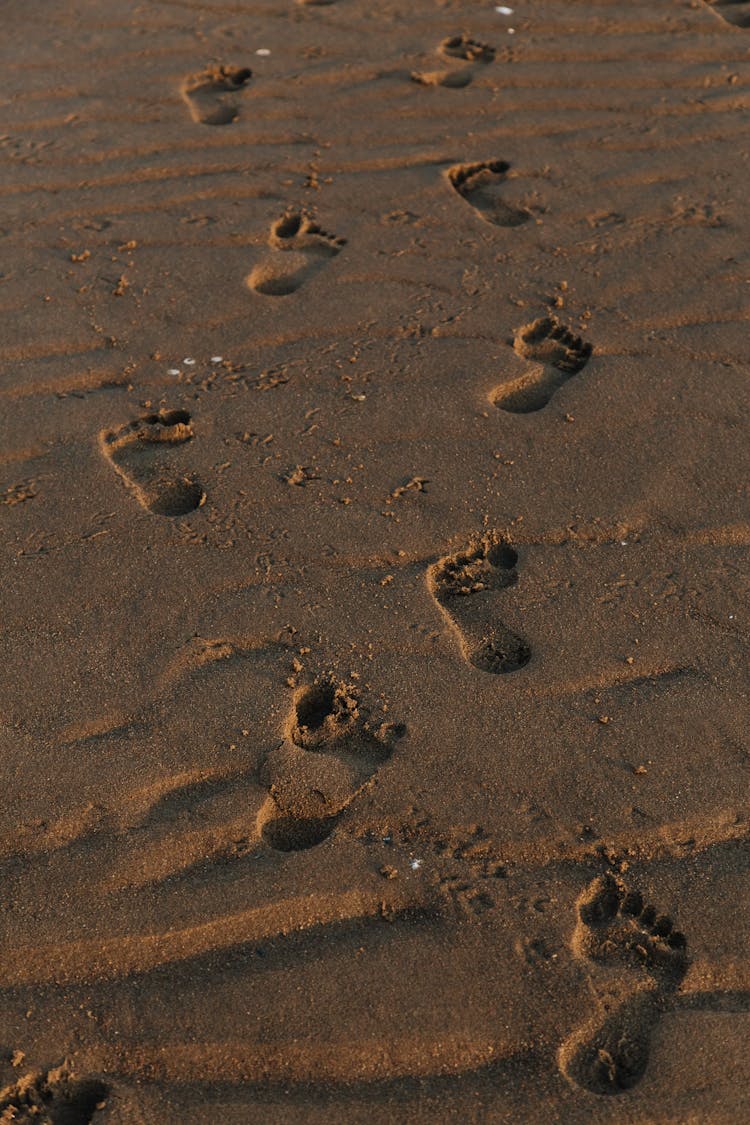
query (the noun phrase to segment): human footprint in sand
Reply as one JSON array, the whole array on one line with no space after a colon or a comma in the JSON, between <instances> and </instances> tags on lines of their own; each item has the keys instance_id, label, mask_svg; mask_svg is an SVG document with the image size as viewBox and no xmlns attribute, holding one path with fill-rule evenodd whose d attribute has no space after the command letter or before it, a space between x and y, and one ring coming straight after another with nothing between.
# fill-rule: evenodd
<instances>
[{"instance_id":1,"label":"human footprint in sand","mask_svg":"<svg viewBox=\"0 0 750 1125\"><path fill-rule=\"evenodd\" d=\"M663 1013L669 1008L688 968L685 936L673 928L672 920L644 903L640 892L629 890L620 878L608 873L594 880L578 900L578 918L572 941L573 955L585 965L595 1013L564 1042L559 1053L560 1068L572 1083L596 1094L620 1094L635 1085L642 1077L648 1064L652 1034Z\"/></svg>"},{"instance_id":2,"label":"human footprint in sand","mask_svg":"<svg viewBox=\"0 0 750 1125\"><path fill-rule=\"evenodd\" d=\"M308 216L291 210L273 223L269 237L269 245L275 252L255 266L246 279L247 286L259 294L267 296L285 296L297 291L303 284L322 269L324 265L339 254L347 241L324 230Z\"/></svg>"},{"instance_id":3,"label":"human footprint in sand","mask_svg":"<svg viewBox=\"0 0 750 1125\"><path fill-rule=\"evenodd\" d=\"M395 742L405 732L401 726L390 724L373 725L349 686L330 677L324 677L297 692L282 744L269 753L262 768L262 779L269 789L269 797L261 813L261 831L267 842L277 850L289 851L306 849L322 842L331 834L341 814L367 785L380 767L391 757Z\"/></svg>"},{"instance_id":4,"label":"human footprint in sand","mask_svg":"<svg viewBox=\"0 0 750 1125\"><path fill-rule=\"evenodd\" d=\"M471 83L479 69L493 61L496 53L494 47L471 38L464 34L449 37L442 41L438 49L438 54L450 64L448 68L444 67L438 70L413 71L411 75L412 80L424 86L439 86L451 88L463 88Z\"/></svg>"}]
</instances>

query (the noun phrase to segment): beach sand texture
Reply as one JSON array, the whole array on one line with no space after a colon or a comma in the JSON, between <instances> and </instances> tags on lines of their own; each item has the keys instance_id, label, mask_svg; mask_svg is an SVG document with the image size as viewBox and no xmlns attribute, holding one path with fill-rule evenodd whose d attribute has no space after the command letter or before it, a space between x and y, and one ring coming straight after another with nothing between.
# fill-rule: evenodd
<instances>
[{"instance_id":1,"label":"beach sand texture","mask_svg":"<svg viewBox=\"0 0 750 1125\"><path fill-rule=\"evenodd\" d=\"M743 1123L750 1119L750 729L748 123L750 4L693 0L535 0L502 7L459 0L165 0L4 2L0 106L0 550L2 554L0 720L0 1120L44 1123L461 1122Z\"/></svg>"}]
</instances>

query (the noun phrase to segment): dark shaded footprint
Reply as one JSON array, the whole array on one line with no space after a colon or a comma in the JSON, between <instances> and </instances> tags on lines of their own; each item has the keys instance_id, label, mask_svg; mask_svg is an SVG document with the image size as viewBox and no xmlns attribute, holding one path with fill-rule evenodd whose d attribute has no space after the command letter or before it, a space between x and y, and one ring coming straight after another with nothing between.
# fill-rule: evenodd
<instances>
[{"instance_id":1,"label":"dark shaded footprint","mask_svg":"<svg viewBox=\"0 0 750 1125\"><path fill-rule=\"evenodd\" d=\"M465 35L461 35L444 39L437 50L445 59L464 62L463 66L454 66L447 70L441 70L412 72L411 76L412 80L426 86L440 86L452 88L462 88L470 84L478 68L493 61L495 57L495 48L472 39Z\"/></svg>"},{"instance_id":2,"label":"dark shaded footprint","mask_svg":"<svg viewBox=\"0 0 750 1125\"><path fill-rule=\"evenodd\" d=\"M102 431L99 438L101 450L141 505L152 513L172 517L181 516L201 506L205 501L205 494L200 484L192 474L186 475L178 473L165 462L165 453L192 440L194 433L189 412L182 410L162 410L126 424L117 429Z\"/></svg>"},{"instance_id":3,"label":"dark shaded footprint","mask_svg":"<svg viewBox=\"0 0 750 1125\"><path fill-rule=\"evenodd\" d=\"M499 408L514 413L528 413L542 409L562 385L585 367L592 353L592 345L575 335L553 317L544 317L524 326L516 332L513 344L514 349L519 356L534 361L537 366L516 379L502 385L491 394L491 400Z\"/></svg>"},{"instance_id":4,"label":"dark shaded footprint","mask_svg":"<svg viewBox=\"0 0 750 1125\"><path fill-rule=\"evenodd\" d=\"M468 662L480 670L494 674L510 673L523 668L532 657L528 643L497 620L495 602L497 592L515 584L518 578L516 569L518 554L506 541L496 534L489 534L471 544L463 550L443 558L429 568L427 575L429 588L458 636L463 654Z\"/></svg>"},{"instance_id":5,"label":"dark shaded footprint","mask_svg":"<svg viewBox=\"0 0 750 1125\"><path fill-rule=\"evenodd\" d=\"M501 159L479 163L455 165L447 170L446 174L453 189L474 208L480 218L493 225L504 227L516 227L528 221L531 217L530 211L510 205L503 198L503 191L511 165Z\"/></svg>"},{"instance_id":6,"label":"dark shaded footprint","mask_svg":"<svg viewBox=\"0 0 750 1125\"><path fill-rule=\"evenodd\" d=\"M255 266L246 279L247 286L262 295L281 296L293 293L342 250L347 241L325 231L307 216L297 212L288 212L273 224L269 238L269 244L274 251L282 251L284 255L275 253Z\"/></svg>"},{"instance_id":7,"label":"dark shaded footprint","mask_svg":"<svg viewBox=\"0 0 750 1125\"><path fill-rule=\"evenodd\" d=\"M704 0L709 7L726 22L741 28L750 28L750 0Z\"/></svg>"},{"instance_id":8,"label":"dark shaded footprint","mask_svg":"<svg viewBox=\"0 0 750 1125\"><path fill-rule=\"evenodd\" d=\"M190 111L193 120L197 123L214 126L228 125L238 117L238 107L234 94L244 88L252 75L250 68L238 68L219 65L207 68L203 71L186 79L182 84L181 93Z\"/></svg>"},{"instance_id":9,"label":"dark shaded footprint","mask_svg":"<svg viewBox=\"0 0 750 1125\"><path fill-rule=\"evenodd\" d=\"M298 690L287 724L286 736L281 745L269 753L262 767L262 779L270 795L261 814L261 829L264 839L275 849L285 851L302 850L319 844L330 835L342 813L368 784L381 765L391 757L396 740L404 734L404 727L384 723L374 729L349 686L329 676Z\"/></svg>"},{"instance_id":10,"label":"dark shaded footprint","mask_svg":"<svg viewBox=\"0 0 750 1125\"><path fill-rule=\"evenodd\" d=\"M674 929L670 918L645 905L639 892L629 891L621 879L609 874L594 880L579 899L577 922L572 941L573 955L585 963L596 1013L570 1036L559 1050L560 1069L572 1083L597 1095L621 1094L636 1085L647 1069L652 1033L680 984L688 967L685 937Z\"/></svg>"},{"instance_id":11,"label":"dark shaded footprint","mask_svg":"<svg viewBox=\"0 0 750 1125\"><path fill-rule=\"evenodd\" d=\"M0 1122L33 1122L39 1125L88 1125L93 1121L98 1110L104 1109L108 1093L107 1087L97 1079L78 1079L67 1062L48 1071L29 1071L0 1089Z\"/></svg>"}]
</instances>

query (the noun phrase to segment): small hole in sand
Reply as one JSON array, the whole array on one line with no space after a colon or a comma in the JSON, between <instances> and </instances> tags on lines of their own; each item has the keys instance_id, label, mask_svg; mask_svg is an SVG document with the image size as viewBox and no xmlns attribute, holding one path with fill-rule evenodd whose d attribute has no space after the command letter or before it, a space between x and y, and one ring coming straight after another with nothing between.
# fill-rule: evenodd
<instances>
[{"instance_id":1,"label":"small hole in sand","mask_svg":"<svg viewBox=\"0 0 750 1125\"><path fill-rule=\"evenodd\" d=\"M275 234L281 238L291 238L299 232L302 221L301 215L295 213L286 215L279 220L275 228Z\"/></svg>"},{"instance_id":2,"label":"small hole in sand","mask_svg":"<svg viewBox=\"0 0 750 1125\"><path fill-rule=\"evenodd\" d=\"M336 817L303 819L281 816L266 823L262 831L263 837L268 844L276 850L288 852L308 849L318 845L329 837L335 825Z\"/></svg>"},{"instance_id":3,"label":"small hole in sand","mask_svg":"<svg viewBox=\"0 0 750 1125\"><path fill-rule=\"evenodd\" d=\"M333 714L335 698L335 690L332 684L325 684L321 685L315 685L305 690L296 703L297 720L299 727L309 730L315 730L320 728L328 717Z\"/></svg>"},{"instance_id":4,"label":"small hole in sand","mask_svg":"<svg viewBox=\"0 0 750 1125\"><path fill-rule=\"evenodd\" d=\"M173 517L186 514L200 507L204 501L205 495L201 486L195 481L185 479L164 483L149 504L149 509L156 514Z\"/></svg>"},{"instance_id":5,"label":"small hole in sand","mask_svg":"<svg viewBox=\"0 0 750 1125\"><path fill-rule=\"evenodd\" d=\"M518 564L518 554L513 548L506 544L500 543L491 547L487 554L487 560L492 566L507 569L512 569Z\"/></svg>"}]
</instances>

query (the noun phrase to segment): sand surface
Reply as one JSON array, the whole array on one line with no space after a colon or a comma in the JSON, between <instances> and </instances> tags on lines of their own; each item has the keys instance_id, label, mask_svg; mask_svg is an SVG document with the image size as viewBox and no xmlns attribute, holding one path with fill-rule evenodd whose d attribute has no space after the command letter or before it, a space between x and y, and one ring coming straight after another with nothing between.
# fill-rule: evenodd
<instances>
[{"instance_id":1,"label":"sand surface","mask_svg":"<svg viewBox=\"0 0 750 1125\"><path fill-rule=\"evenodd\" d=\"M510 0L511 13L469 0L253 0L4 1L0 106L0 550L2 554L0 720L0 1121L37 1123L462 1122L742 1123L750 1119L750 730L748 122L750 3L673 0Z\"/></svg>"}]
</instances>

